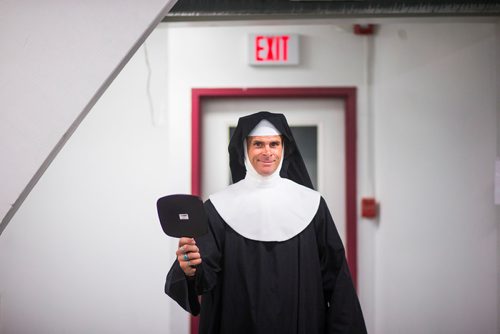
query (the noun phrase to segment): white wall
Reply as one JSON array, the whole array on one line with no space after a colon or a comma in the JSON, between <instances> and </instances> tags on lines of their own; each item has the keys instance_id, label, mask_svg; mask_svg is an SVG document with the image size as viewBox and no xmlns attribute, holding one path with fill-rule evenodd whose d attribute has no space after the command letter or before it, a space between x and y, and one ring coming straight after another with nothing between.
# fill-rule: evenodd
<instances>
[{"instance_id":1,"label":"white wall","mask_svg":"<svg viewBox=\"0 0 500 334\"><path fill-rule=\"evenodd\" d=\"M377 333L497 333L498 329L497 236L498 227L493 202L493 166L496 153L496 89L495 75L498 57L495 53L495 24L430 23L426 24L388 24L382 26L376 44L374 106L375 110L376 192L381 204L380 226L376 234L375 276L376 286L375 307L376 319L375 328Z\"/></svg>"},{"instance_id":2,"label":"white wall","mask_svg":"<svg viewBox=\"0 0 500 334\"><path fill-rule=\"evenodd\" d=\"M163 236L156 219L153 201L162 194L190 191L190 91L195 87L358 86L359 126L359 196L375 194L382 208L379 222L361 220L359 224L359 291L370 333L498 333L498 227L493 200L493 163L496 158L498 91L495 75L500 67L495 47L498 42L498 21L449 19L379 20L380 30L371 45L349 31L353 21L254 22L162 24L147 42L151 68L152 112L146 91L148 73L143 48L118 77L51 166L0 238L0 327L5 333L48 332L187 332L187 316L162 293L164 277L171 262L175 242ZM302 34L302 65L288 68L250 68L246 63L246 34L252 32L296 32ZM373 52L372 90L366 90L365 52Z\"/></svg>"},{"instance_id":3,"label":"white wall","mask_svg":"<svg viewBox=\"0 0 500 334\"><path fill-rule=\"evenodd\" d=\"M99 101L41 179L0 238L0 333L181 333L187 331L187 318L163 293L165 276L174 258L175 243L164 235L156 216L155 200L169 191L189 192L188 173L179 174L168 145L173 145L170 128L157 117L154 123L147 97L147 69L144 50L142 47ZM148 50L152 72L151 93L155 95L155 115L161 116L162 93L166 90L165 61L167 57L165 28L160 28L155 31L148 41L156 46ZM180 160L186 161L189 155L187 151Z\"/></svg>"},{"instance_id":4,"label":"white wall","mask_svg":"<svg viewBox=\"0 0 500 334\"><path fill-rule=\"evenodd\" d=\"M0 4L0 99L2 106L0 117L0 157L2 164L0 199L0 234L35 184L77 126L132 55L175 3L175 0L148 0L67 1L53 0L2 0Z\"/></svg>"}]
</instances>

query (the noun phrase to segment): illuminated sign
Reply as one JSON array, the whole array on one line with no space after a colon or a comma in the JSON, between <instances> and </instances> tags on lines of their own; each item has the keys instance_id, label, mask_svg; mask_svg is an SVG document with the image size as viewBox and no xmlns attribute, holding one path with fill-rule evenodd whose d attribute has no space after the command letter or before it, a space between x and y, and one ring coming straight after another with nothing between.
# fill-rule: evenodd
<instances>
[{"instance_id":1,"label":"illuminated sign","mask_svg":"<svg viewBox=\"0 0 500 334\"><path fill-rule=\"evenodd\" d=\"M299 34L281 34L277 35L257 34L251 34L249 37L249 63L252 65L299 65Z\"/></svg>"}]
</instances>

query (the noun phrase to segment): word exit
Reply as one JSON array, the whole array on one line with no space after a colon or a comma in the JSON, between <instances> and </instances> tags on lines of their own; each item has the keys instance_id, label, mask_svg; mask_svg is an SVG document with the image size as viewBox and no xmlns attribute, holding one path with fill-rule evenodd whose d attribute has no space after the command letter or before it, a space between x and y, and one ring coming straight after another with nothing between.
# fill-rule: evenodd
<instances>
[{"instance_id":1,"label":"word exit","mask_svg":"<svg viewBox=\"0 0 500 334\"><path fill-rule=\"evenodd\" d=\"M297 65L299 62L299 48L298 44L299 40L299 36L296 34L270 35L251 34L250 38L249 57L251 65Z\"/></svg>"}]
</instances>

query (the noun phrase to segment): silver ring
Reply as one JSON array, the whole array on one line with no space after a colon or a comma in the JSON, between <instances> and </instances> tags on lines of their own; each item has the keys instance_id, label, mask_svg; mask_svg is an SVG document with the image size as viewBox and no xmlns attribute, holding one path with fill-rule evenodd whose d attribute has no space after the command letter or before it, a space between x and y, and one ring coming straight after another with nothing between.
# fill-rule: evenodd
<instances>
[{"instance_id":1,"label":"silver ring","mask_svg":"<svg viewBox=\"0 0 500 334\"><path fill-rule=\"evenodd\" d=\"M184 252L183 257L184 260L189 262L189 258L187 254L185 253Z\"/></svg>"},{"instance_id":2,"label":"silver ring","mask_svg":"<svg viewBox=\"0 0 500 334\"><path fill-rule=\"evenodd\" d=\"M191 261L187 260L187 265L190 266L191 266L190 262Z\"/></svg>"}]
</instances>

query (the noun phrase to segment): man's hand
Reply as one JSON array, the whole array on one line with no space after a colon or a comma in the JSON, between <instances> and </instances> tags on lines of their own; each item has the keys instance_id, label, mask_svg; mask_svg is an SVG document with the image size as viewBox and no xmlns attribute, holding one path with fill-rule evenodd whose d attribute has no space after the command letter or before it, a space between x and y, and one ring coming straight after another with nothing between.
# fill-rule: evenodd
<instances>
[{"instance_id":1,"label":"man's hand","mask_svg":"<svg viewBox=\"0 0 500 334\"><path fill-rule=\"evenodd\" d=\"M179 240L179 247L176 252L177 257L179 264L181 268L184 272L186 276L194 276L196 271L195 266L201 264L202 261L200 253L195 241L193 238L181 237Z\"/></svg>"}]
</instances>

